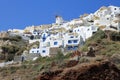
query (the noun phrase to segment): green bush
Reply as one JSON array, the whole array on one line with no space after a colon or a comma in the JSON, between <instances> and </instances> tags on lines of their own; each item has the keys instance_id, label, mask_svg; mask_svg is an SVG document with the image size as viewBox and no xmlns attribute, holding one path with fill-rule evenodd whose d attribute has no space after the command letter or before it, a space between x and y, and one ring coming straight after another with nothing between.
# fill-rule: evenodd
<instances>
[{"instance_id":1,"label":"green bush","mask_svg":"<svg viewBox=\"0 0 120 80\"><path fill-rule=\"evenodd\" d=\"M13 41L18 41L22 40L22 37L17 35L16 36L12 36L8 37L0 38L0 40L6 40L4 41L8 40Z\"/></svg>"},{"instance_id":2,"label":"green bush","mask_svg":"<svg viewBox=\"0 0 120 80\"><path fill-rule=\"evenodd\" d=\"M6 61L12 61L14 58L15 54L9 54L6 59Z\"/></svg>"},{"instance_id":3,"label":"green bush","mask_svg":"<svg viewBox=\"0 0 120 80\"><path fill-rule=\"evenodd\" d=\"M100 62L104 59L100 58L97 58L96 61L100 61Z\"/></svg>"},{"instance_id":4,"label":"green bush","mask_svg":"<svg viewBox=\"0 0 120 80\"><path fill-rule=\"evenodd\" d=\"M64 57L64 59L69 59L71 57L72 53L67 53Z\"/></svg>"},{"instance_id":5,"label":"green bush","mask_svg":"<svg viewBox=\"0 0 120 80\"><path fill-rule=\"evenodd\" d=\"M15 55L18 54L16 55L21 55L22 54L24 50L26 50L27 45L28 43L26 41L22 40L23 39L19 36L12 36L7 38L11 44L6 44L1 46L2 52L3 55L1 57L3 58L0 58L0 59L4 59L5 60L6 58L6 61L11 60L13 60Z\"/></svg>"},{"instance_id":6,"label":"green bush","mask_svg":"<svg viewBox=\"0 0 120 80\"><path fill-rule=\"evenodd\" d=\"M80 57L79 63L89 62L89 58L88 60L87 57Z\"/></svg>"},{"instance_id":7,"label":"green bush","mask_svg":"<svg viewBox=\"0 0 120 80\"><path fill-rule=\"evenodd\" d=\"M16 72L18 68L19 69L18 67L9 67L9 69L11 74Z\"/></svg>"},{"instance_id":8,"label":"green bush","mask_svg":"<svg viewBox=\"0 0 120 80\"><path fill-rule=\"evenodd\" d=\"M96 33L90 38L86 41L84 46L80 48L82 52L83 51L88 51L88 47L91 46L95 48L96 52L96 53L101 55L101 54L106 56L109 57L113 55L114 54L119 53L120 49L120 42L116 41L113 41L112 39L108 41L108 39L106 37L106 32L102 31L99 31ZM119 35L119 33L110 31L108 32L110 37L111 36Z\"/></svg>"},{"instance_id":9,"label":"green bush","mask_svg":"<svg viewBox=\"0 0 120 80\"><path fill-rule=\"evenodd\" d=\"M81 49L80 47L81 51L88 51L88 47L92 45L94 45L102 42L100 41L105 38L106 35L105 35L104 31L100 30L98 31L94 34L93 35L92 37L91 37L87 40L86 41L84 45L83 47L82 45Z\"/></svg>"},{"instance_id":10,"label":"green bush","mask_svg":"<svg viewBox=\"0 0 120 80\"><path fill-rule=\"evenodd\" d=\"M62 52L60 51L59 50L55 57L57 59L55 60L62 61L64 58L64 56Z\"/></svg>"},{"instance_id":11,"label":"green bush","mask_svg":"<svg viewBox=\"0 0 120 80\"><path fill-rule=\"evenodd\" d=\"M23 64L22 64L21 68L23 69L27 69L27 66L29 65Z\"/></svg>"},{"instance_id":12,"label":"green bush","mask_svg":"<svg viewBox=\"0 0 120 80\"><path fill-rule=\"evenodd\" d=\"M18 41L22 40L22 37L17 35L15 36L13 36L9 38L9 40L14 41Z\"/></svg>"},{"instance_id":13,"label":"green bush","mask_svg":"<svg viewBox=\"0 0 120 80\"><path fill-rule=\"evenodd\" d=\"M93 35L92 37L87 40L88 41L97 41L105 38L106 36L104 31L100 30L98 31L94 34Z\"/></svg>"}]
</instances>

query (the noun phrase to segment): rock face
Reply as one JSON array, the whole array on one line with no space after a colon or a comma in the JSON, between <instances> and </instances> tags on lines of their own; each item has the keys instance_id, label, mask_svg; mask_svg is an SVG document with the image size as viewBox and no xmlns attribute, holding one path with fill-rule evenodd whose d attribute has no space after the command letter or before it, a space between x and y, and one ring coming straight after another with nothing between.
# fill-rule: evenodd
<instances>
[{"instance_id":1,"label":"rock face","mask_svg":"<svg viewBox=\"0 0 120 80\"><path fill-rule=\"evenodd\" d=\"M56 70L52 71L52 70L47 72L43 72L38 78L38 80L120 80L120 70L119 70L115 67L116 66L107 61L105 61L103 62L96 63L90 64L86 64L84 65L71 68L59 70Z\"/></svg>"},{"instance_id":2,"label":"rock face","mask_svg":"<svg viewBox=\"0 0 120 80\"><path fill-rule=\"evenodd\" d=\"M9 34L6 32L1 32L0 34L0 38L4 38L9 37Z\"/></svg>"},{"instance_id":3,"label":"rock face","mask_svg":"<svg viewBox=\"0 0 120 80\"><path fill-rule=\"evenodd\" d=\"M3 38L8 38L9 36L10 35L6 32L0 32L0 46L6 44L11 44L8 40L6 41L3 40Z\"/></svg>"},{"instance_id":4,"label":"rock face","mask_svg":"<svg viewBox=\"0 0 120 80\"><path fill-rule=\"evenodd\" d=\"M95 52L92 47L90 47L88 52L87 55L87 56L91 57L95 57L95 53L94 55Z\"/></svg>"}]
</instances>

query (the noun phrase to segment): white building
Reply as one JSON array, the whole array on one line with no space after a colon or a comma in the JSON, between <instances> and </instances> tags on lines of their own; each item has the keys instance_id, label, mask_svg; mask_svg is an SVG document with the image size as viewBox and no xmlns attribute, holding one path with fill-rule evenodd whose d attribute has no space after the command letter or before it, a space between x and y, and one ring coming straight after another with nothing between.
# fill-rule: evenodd
<instances>
[{"instance_id":1,"label":"white building","mask_svg":"<svg viewBox=\"0 0 120 80\"><path fill-rule=\"evenodd\" d=\"M78 35L76 35L72 33L69 33L65 35L64 38L64 45L63 45L65 49L66 47L66 50L77 50L80 44L79 45L80 41L80 36Z\"/></svg>"},{"instance_id":2,"label":"white building","mask_svg":"<svg viewBox=\"0 0 120 80\"><path fill-rule=\"evenodd\" d=\"M110 7L103 7L98 10L94 13L87 16L84 16L80 18L76 19L74 19L68 22L64 22L64 21L61 16L56 16L56 23L51 25L53 26L49 28L48 28L40 33L41 36L39 40L40 44L39 43L39 48L33 49L30 50L30 53L37 53L41 55L42 56L50 56L51 50L58 49L56 48L62 49L62 51L68 50L66 51L73 50L77 50L79 46L83 45L83 44L86 40L87 39L91 37L98 29L99 28L103 27L102 31L103 30L112 30L111 26L112 27L118 31L120 31L120 20L117 15L120 14L120 7L112 6L108 6ZM37 34L36 32L35 34Z\"/></svg>"},{"instance_id":3,"label":"white building","mask_svg":"<svg viewBox=\"0 0 120 80\"><path fill-rule=\"evenodd\" d=\"M60 16L56 16L56 24L62 24L64 21L62 17Z\"/></svg>"},{"instance_id":4,"label":"white building","mask_svg":"<svg viewBox=\"0 0 120 80\"><path fill-rule=\"evenodd\" d=\"M33 54L40 54L42 57L49 56L49 47L41 47L39 48L31 49L29 52Z\"/></svg>"},{"instance_id":5,"label":"white building","mask_svg":"<svg viewBox=\"0 0 120 80\"><path fill-rule=\"evenodd\" d=\"M30 50L30 53L36 53L41 55L42 56L49 56L50 54L50 49L53 48L59 48L67 50L67 51L72 50L77 50L81 44L81 43L85 42L85 40L92 36L93 33L97 31L97 27L92 26L86 27L88 26L81 26L83 27L79 27L72 30L74 31L70 33L67 33L61 34L61 37L60 34L61 33L54 34L56 35L47 33L46 32L42 33L42 36L40 40L38 41L40 41L39 48L34 48Z\"/></svg>"},{"instance_id":6,"label":"white building","mask_svg":"<svg viewBox=\"0 0 120 80\"><path fill-rule=\"evenodd\" d=\"M108 8L110 9L112 14L114 15L120 13L120 7L114 6L109 6Z\"/></svg>"},{"instance_id":7,"label":"white building","mask_svg":"<svg viewBox=\"0 0 120 80\"><path fill-rule=\"evenodd\" d=\"M109 6L107 7L103 7L98 10L94 13L94 25L96 25L100 27L105 27L105 28L111 26L118 27L118 23L114 21L116 21L116 15L120 14L120 7L113 6ZM111 28L110 30L112 30ZM96 17L97 17L97 18L96 19ZM107 28L107 29L108 29L109 28Z\"/></svg>"},{"instance_id":8,"label":"white building","mask_svg":"<svg viewBox=\"0 0 120 80\"><path fill-rule=\"evenodd\" d=\"M20 29L9 29L8 32L12 32L17 34L20 33L18 34L24 33L24 30Z\"/></svg>"},{"instance_id":9,"label":"white building","mask_svg":"<svg viewBox=\"0 0 120 80\"><path fill-rule=\"evenodd\" d=\"M78 34L82 37L84 41L90 37L97 31L98 27L94 26L88 26L90 27L84 26L80 26L82 27L75 28L73 31L73 32Z\"/></svg>"}]
</instances>

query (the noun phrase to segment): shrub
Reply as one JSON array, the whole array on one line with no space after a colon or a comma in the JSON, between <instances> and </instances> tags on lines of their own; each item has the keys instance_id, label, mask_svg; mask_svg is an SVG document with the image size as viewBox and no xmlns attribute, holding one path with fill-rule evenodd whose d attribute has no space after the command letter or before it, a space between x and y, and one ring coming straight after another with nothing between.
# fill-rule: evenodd
<instances>
[{"instance_id":1,"label":"shrub","mask_svg":"<svg viewBox=\"0 0 120 80\"><path fill-rule=\"evenodd\" d=\"M17 35L15 36L13 36L9 38L9 40L14 41L18 41L22 40L22 37Z\"/></svg>"},{"instance_id":2,"label":"shrub","mask_svg":"<svg viewBox=\"0 0 120 80\"><path fill-rule=\"evenodd\" d=\"M27 69L27 65L23 64L22 64L21 68L23 69Z\"/></svg>"},{"instance_id":3,"label":"shrub","mask_svg":"<svg viewBox=\"0 0 120 80\"><path fill-rule=\"evenodd\" d=\"M60 61L64 59L64 56L62 52L60 51L59 50L56 56L55 55L56 60Z\"/></svg>"},{"instance_id":4,"label":"shrub","mask_svg":"<svg viewBox=\"0 0 120 80\"><path fill-rule=\"evenodd\" d=\"M110 59L113 63L118 64L120 63L120 54L113 54Z\"/></svg>"},{"instance_id":5,"label":"shrub","mask_svg":"<svg viewBox=\"0 0 120 80\"><path fill-rule=\"evenodd\" d=\"M67 53L64 57L64 59L67 59L71 57L72 53Z\"/></svg>"},{"instance_id":6,"label":"shrub","mask_svg":"<svg viewBox=\"0 0 120 80\"><path fill-rule=\"evenodd\" d=\"M9 54L6 59L6 61L12 61L14 59L14 55L16 54Z\"/></svg>"},{"instance_id":7,"label":"shrub","mask_svg":"<svg viewBox=\"0 0 120 80\"><path fill-rule=\"evenodd\" d=\"M41 71L44 67L44 65L42 64L36 64L32 66L32 70L37 71Z\"/></svg>"},{"instance_id":8,"label":"shrub","mask_svg":"<svg viewBox=\"0 0 120 80\"><path fill-rule=\"evenodd\" d=\"M9 69L11 74L17 72L15 71L19 68L17 67L10 67Z\"/></svg>"},{"instance_id":9,"label":"shrub","mask_svg":"<svg viewBox=\"0 0 120 80\"><path fill-rule=\"evenodd\" d=\"M111 37L111 40L116 41L120 41L120 33L116 32L112 32L110 33Z\"/></svg>"},{"instance_id":10,"label":"shrub","mask_svg":"<svg viewBox=\"0 0 120 80\"><path fill-rule=\"evenodd\" d=\"M91 40L95 41L100 40L105 38L106 36L104 32L105 31L100 30L98 31L94 34L93 35L92 37L87 40L90 41L88 40L92 41Z\"/></svg>"},{"instance_id":11,"label":"shrub","mask_svg":"<svg viewBox=\"0 0 120 80\"><path fill-rule=\"evenodd\" d=\"M79 61L79 63L89 62L89 58L88 60L87 57L81 57Z\"/></svg>"},{"instance_id":12,"label":"shrub","mask_svg":"<svg viewBox=\"0 0 120 80\"><path fill-rule=\"evenodd\" d=\"M88 47L92 45L94 45L101 42L101 39L104 39L106 35L105 35L104 31L100 30L98 31L94 34L93 35L92 37L87 40L86 41L84 45L83 47L82 45L81 49L80 47L81 51L88 51Z\"/></svg>"}]
</instances>

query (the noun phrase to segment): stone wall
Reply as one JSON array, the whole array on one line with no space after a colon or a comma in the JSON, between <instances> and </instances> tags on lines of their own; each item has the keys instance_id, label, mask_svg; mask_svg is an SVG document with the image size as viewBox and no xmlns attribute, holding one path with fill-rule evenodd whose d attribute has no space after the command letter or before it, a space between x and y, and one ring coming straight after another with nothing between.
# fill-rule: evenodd
<instances>
[{"instance_id":1,"label":"stone wall","mask_svg":"<svg viewBox=\"0 0 120 80\"><path fill-rule=\"evenodd\" d=\"M33 60L33 58L38 57L40 57L40 54L26 54L25 56L24 54L25 60ZM22 57L20 56L15 56L14 59L15 62L20 62L22 59Z\"/></svg>"}]
</instances>

